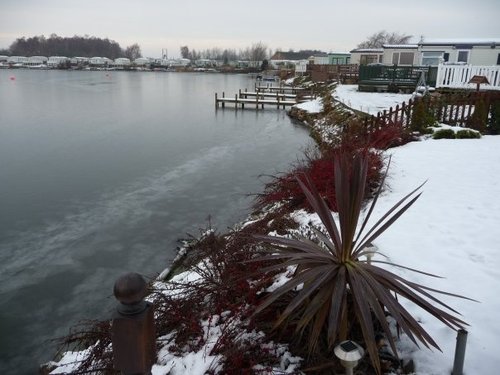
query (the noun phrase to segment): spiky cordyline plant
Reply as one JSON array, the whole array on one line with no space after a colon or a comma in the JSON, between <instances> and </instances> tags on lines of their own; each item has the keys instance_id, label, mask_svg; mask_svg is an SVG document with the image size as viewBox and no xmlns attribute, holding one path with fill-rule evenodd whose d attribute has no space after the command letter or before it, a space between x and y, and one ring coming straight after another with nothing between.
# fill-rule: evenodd
<instances>
[{"instance_id":1,"label":"spiky cordyline plant","mask_svg":"<svg viewBox=\"0 0 500 375\"><path fill-rule=\"evenodd\" d=\"M453 329L464 328L465 322L435 305L439 305L454 313L459 313L428 292L434 292L464 298L457 295L433 289L407 280L396 274L372 264L378 262L437 277L423 272L385 261L367 261L366 257L370 252L368 246L406 211L420 196L419 190L423 184L400 200L369 229L366 227L382 188L387 172L383 178L357 234L356 233L366 191L367 159L365 151L353 155L343 155L336 159L334 172L335 176L336 206L338 210L338 227L327 205L307 176L297 179L310 204L321 220L327 233L315 229L316 241L300 236L290 239L271 236L256 236L256 238L272 245L268 255L259 258L281 261L262 270L264 272L273 271L289 266L297 266L293 277L282 286L270 294L257 309L257 313L270 306L281 297L295 290L298 285L303 285L276 321L275 327L293 321L300 336L306 329L309 333L308 341L309 353L314 351L322 334L326 334L329 349L337 343L350 337L349 327L359 326L372 363L378 374L381 370L375 338L375 324L379 324L396 355L396 348L385 314L390 314L399 326L417 346L419 341L427 347L434 347L440 350L439 346L418 322L398 301L398 296L403 297L417 305Z\"/></svg>"}]
</instances>

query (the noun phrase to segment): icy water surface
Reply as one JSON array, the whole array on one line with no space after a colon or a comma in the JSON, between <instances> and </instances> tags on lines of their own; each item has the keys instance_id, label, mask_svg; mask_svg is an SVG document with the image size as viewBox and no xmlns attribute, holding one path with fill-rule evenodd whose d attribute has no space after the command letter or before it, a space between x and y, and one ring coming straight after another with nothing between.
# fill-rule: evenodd
<instances>
[{"instance_id":1,"label":"icy water surface","mask_svg":"<svg viewBox=\"0 0 500 375\"><path fill-rule=\"evenodd\" d=\"M247 194L261 191L263 181L256 176L286 170L288 165L297 159L308 142L307 129L291 123L284 111L271 109L263 111L226 109L215 111L214 93L223 91L232 96L240 88L253 88L253 81L246 77L214 74L0 70L0 374L32 374L37 372L38 363L49 360L55 349L50 339L66 334L69 328L80 320L107 317L113 308L112 288L115 278L125 272L134 271L153 277L164 269L175 255L176 241L187 233L196 234L206 226L206 217L211 214L213 223L221 230L244 218L251 202Z\"/></svg>"}]
</instances>

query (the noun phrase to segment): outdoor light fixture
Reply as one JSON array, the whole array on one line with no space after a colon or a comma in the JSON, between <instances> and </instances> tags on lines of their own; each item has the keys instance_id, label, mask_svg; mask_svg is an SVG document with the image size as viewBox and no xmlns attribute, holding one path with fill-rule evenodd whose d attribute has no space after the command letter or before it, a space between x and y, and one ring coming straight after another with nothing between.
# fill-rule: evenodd
<instances>
[{"instance_id":1,"label":"outdoor light fixture","mask_svg":"<svg viewBox=\"0 0 500 375\"><path fill-rule=\"evenodd\" d=\"M476 84L476 91L479 91L480 89L480 85L483 84L489 84L489 82L486 76L478 75L474 75L469 81L468 83L472 84Z\"/></svg>"},{"instance_id":2,"label":"outdoor light fixture","mask_svg":"<svg viewBox=\"0 0 500 375\"><path fill-rule=\"evenodd\" d=\"M371 261L373 257L378 250L378 247L371 243L367 245L365 249L366 253L367 261L368 264L371 264Z\"/></svg>"},{"instance_id":3,"label":"outdoor light fixture","mask_svg":"<svg viewBox=\"0 0 500 375\"><path fill-rule=\"evenodd\" d=\"M364 353L363 349L360 345L353 341L349 340L342 342L334 348L334 354L341 360L341 364L346 368L346 375L353 375L353 370L357 365L359 360L363 357Z\"/></svg>"}]
</instances>

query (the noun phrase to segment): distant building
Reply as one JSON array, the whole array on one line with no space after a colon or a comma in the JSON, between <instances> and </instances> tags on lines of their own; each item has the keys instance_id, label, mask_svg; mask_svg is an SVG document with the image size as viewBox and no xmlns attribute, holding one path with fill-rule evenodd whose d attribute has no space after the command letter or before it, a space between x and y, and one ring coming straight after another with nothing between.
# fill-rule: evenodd
<instances>
[{"instance_id":1,"label":"distant building","mask_svg":"<svg viewBox=\"0 0 500 375\"><path fill-rule=\"evenodd\" d=\"M85 57L74 57L70 59L70 64L73 66L81 66L88 65L89 61L89 58Z\"/></svg>"},{"instance_id":2,"label":"distant building","mask_svg":"<svg viewBox=\"0 0 500 375\"><path fill-rule=\"evenodd\" d=\"M278 68L282 66L288 66L293 67L299 61L301 61L313 59L313 54L311 51L291 52L287 52L277 51L271 58L269 62L273 68Z\"/></svg>"},{"instance_id":3,"label":"distant building","mask_svg":"<svg viewBox=\"0 0 500 375\"><path fill-rule=\"evenodd\" d=\"M134 65L142 67L148 66L152 63L151 62L149 58L142 57L138 57L140 58L137 58L133 61Z\"/></svg>"},{"instance_id":4,"label":"distant building","mask_svg":"<svg viewBox=\"0 0 500 375\"><path fill-rule=\"evenodd\" d=\"M99 68L100 67L105 67L110 65L114 62L110 59L105 57L93 57L89 59L89 63L91 66Z\"/></svg>"},{"instance_id":5,"label":"distant building","mask_svg":"<svg viewBox=\"0 0 500 375\"><path fill-rule=\"evenodd\" d=\"M8 56L7 63L9 64L16 65L18 64L19 66L26 62L28 59L27 57L23 56L10 56L9 58Z\"/></svg>"},{"instance_id":6,"label":"distant building","mask_svg":"<svg viewBox=\"0 0 500 375\"><path fill-rule=\"evenodd\" d=\"M186 67L187 66L191 64L191 60L186 58L182 58L178 59L168 60L169 64L169 67L176 68Z\"/></svg>"},{"instance_id":7,"label":"distant building","mask_svg":"<svg viewBox=\"0 0 500 375\"><path fill-rule=\"evenodd\" d=\"M207 59L199 59L194 61L194 65L197 67L204 68L212 68L217 66L217 62L215 60Z\"/></svg>"},{"instance_id":8,"label":"distant building","mask_svg":"<svg viewBox=\"0 0 500 375\"><path fill-rule=\"evenodd\" d=\"M433 39L423 40L418 43L418 47L419 59L416 64L423 65L437 65L441 62L451 64L466 64L480 66L485 66L500 65L500 38L477 38L472 39Z\"/></svg>"},{"instance_id":9,"label":"distant building","mask_svg":"<svg viewBox=\"0 0 500 375\"><path fill-rule=\"evenodd\" d=\"M308 65L309 65L309 60L300 60L295 63L295 74L298 75L302 75L306 74Z\"/></svg>"},{"instance_id":10,"label":"distant building","mask_svg":"<svg viewBox=\"0 0 500 375\"><path fill-rule=\"evenodd\" d=\"M383 48L368 49L364 48L358 48L350 51L351 56L350 61L351 64L365 65L378 63L382 63L383 59L384 52Z\"/></svg>"},{"instance_id":11,"label":"distant building","mask_svg":"<svg viewBox=\"0 0 500 375\"><path fill-rule=\"evenodd\" d=\"M56 68L60 66L60 65L70 61L71 60L67 57L63 56L50 56L48 59L47 64L49 67Z\"/></svg>"},{"instance_id":12,"label":"distant building","mask_svg":"<svg viewBox=\"0 0 500 375\"><path fill-rule=\"evenodd\" d=\"M351 63L366 65L376 63L387 65L410 66L437 66L442 63L449 64L484 66L500 65L500 38L481 39L436 39L422 40L416 44L391 45L387 44L380 49L355 49L351 51Z\"/></svg>"},{"instance_id":13,"label":"distant building","mask_svg":"<svg viewBox=\"0 0 500 375\"><path fill-rule=\"evenodd\" d=\"M23 65L29 67L39 66L43 65L47 65L48 58L44 56L30 56L32 57L28 57L27 61L24 62Z\"/></svg>"},{"instance_id":14,"label":"distant building","mask_svg":"<svg viewBox=\"0 0 500 375\"><path fill-rule=\"evenodd\" d=\"M383 56L382 63L386 65L391 65L408 66L419 65L418 45L414 44L392 45L387 44L383 46Z\"/></svg>"},{"instance_id":15,"label":"distant building","mask_svg":"<svg viewBox=\"0 0 500 375\"><path fill-rule=\"evenodd\" d=\"M123 58L119 58L115 59L113 65L116 67L121 68L128 67L132 64L131 63L130 59L121 57Z\"/></svg>"},{"instance_id":16,"label":"distant building","mask_svg":"<svg viewBox=\"0 0 500 375\"><path fill-rule=\"evenodd\" d=\"M319 65L344 65L350 63L351 55L349 52L331 52L333 53L314 55L314 64Z\"/></svg>"}]
</instances>

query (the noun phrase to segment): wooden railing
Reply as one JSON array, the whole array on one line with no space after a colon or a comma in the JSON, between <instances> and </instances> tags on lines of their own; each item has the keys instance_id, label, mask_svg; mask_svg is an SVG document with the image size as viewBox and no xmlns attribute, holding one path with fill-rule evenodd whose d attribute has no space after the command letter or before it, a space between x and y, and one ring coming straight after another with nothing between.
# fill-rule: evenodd
<instances>
[{"instance_id":1,"label":"wooden railing","mask_svg":"<svg viewBox=\"0 0 500 375\"><path fill-rule=\"evenodd\" d=\"M468 89L472 89L476 88L476 84L472 84L468 83L474 75L485 76L490 84L483 84L482 88L489 90L500 90L500 66L483 66L461 65L445 65L441 64L438 68L436 83L436 88Z\"/></svg>"},{"instance_id":2,"label":"wooden railing","mask_svg":"<svg viewBox=\"0 0 500 375\"><path fill-rule=\"evenodd\" d=\"M347 80L357 81L359 72L359 66L356 64L339 64L335 65L315 64L308 64L308 70L311 75L312 80L316 82L321 81L332 80L336 80L340 82L343 82Z\"/></svg>"},{"instance_id":3,"label":"wooden railing","mask_svg":"<svg viewBox=\"0 0 500 375\"><path fill-rule=\"evenodd\" d=\"M437 67L421 66L375 65L361 65L359 71L359 83L362 83L366 85L373 84L373 85L380 84L395 84L404 85L404 84L416 86L417 83L424 71L427 85L434 86L436 79Z\"/></svg>"},{"instance_id":4,"label":"wooden railing","mask_svg":"<svg viewBox=\"0 0 500 375\"><path fill-rule=\"evenodd\" d=\"M425 109L426 113L430 114L439 123L465 127L473 114L476 107L480 102L484 106L485 112L485 122L492 109L492 104L500 102L500 92L472 92L465 94L446 94L436 97L429 97L410 99L408 102L378 113L377 116L369 116L364 119L364 123L368 130L380 128L392 124L400 124L405 127L412 128L413 114L416 106L419 101L424 101Z\"/></svg>"}]
</instances>

